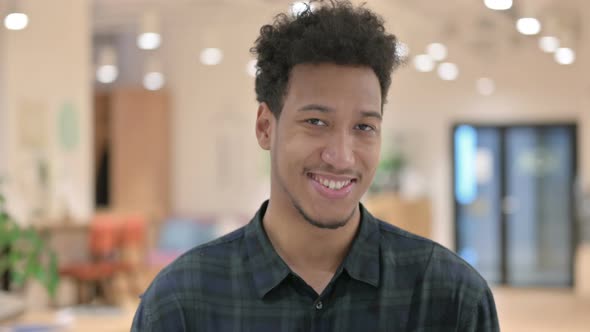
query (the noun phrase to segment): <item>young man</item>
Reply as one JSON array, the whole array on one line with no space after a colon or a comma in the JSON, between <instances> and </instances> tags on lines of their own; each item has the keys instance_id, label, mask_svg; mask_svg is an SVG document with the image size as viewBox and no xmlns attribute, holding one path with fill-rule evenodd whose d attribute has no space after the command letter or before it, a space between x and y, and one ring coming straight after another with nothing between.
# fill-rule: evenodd
<instances>
[{"instance_id":1,"label":"young man","mask_svg":"<svg viewBox=\"0 0 590 332\"><path fill-rule=\"evenodd\" d=\"M408 233L374 218L359 202L371 183L380 157L382 110L390 83L391 72L399 63L395 50L396 38L386 33L381 19L365 7L354 7L349 2L332 2L294 17L280 14L272 24L264 26L253 50L259 59L256 89L259 105L256 123L256 134L260 146L271 153L271 195L248 225L219 239L191 250L162 271L143 296L133 323L133 331L475 331L499 331L493 296L485 281L467 264L448 250L433 242Z\"/></svg>"}]
</instances>

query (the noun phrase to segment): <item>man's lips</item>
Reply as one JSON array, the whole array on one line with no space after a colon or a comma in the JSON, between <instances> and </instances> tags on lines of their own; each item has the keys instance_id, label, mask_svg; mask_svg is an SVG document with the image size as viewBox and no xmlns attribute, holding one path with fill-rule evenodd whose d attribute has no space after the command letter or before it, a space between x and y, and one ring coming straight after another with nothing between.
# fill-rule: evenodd
<instances>
[{"instance_id":1,"label":"man's lips","mask_svg":"<svg viewBox=\"0 0 590 332\"><path fill-rule=\"evenodd\" d=\"M352 190L357 180L356 178L349 176L337 175L322 173L317 173L309 172L307 175L316 191L323 196L330 199L337 199L346 197Z\"/></svg>"}]
</instances>

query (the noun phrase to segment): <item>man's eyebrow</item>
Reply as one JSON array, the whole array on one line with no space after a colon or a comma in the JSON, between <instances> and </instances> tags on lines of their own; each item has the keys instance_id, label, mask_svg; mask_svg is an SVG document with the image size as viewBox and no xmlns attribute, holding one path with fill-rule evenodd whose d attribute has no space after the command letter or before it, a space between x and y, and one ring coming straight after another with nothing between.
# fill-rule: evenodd
<instances>
[{"instance_id":1,"label":"man's eyebrow","mask_svg":"<svg viewBox=\"0 0 590 332\"><path fill-rule=\"evenodd\" d=\"M372 111L363 111L360 113L364 116L362 117L373 117L379 119L377 120L382 120L382 114L380 112Z\"/></svg>"},{"instance_id":2,"label":"man's eyebrow","mask_svg":"<svg viewBox=\"0 0 590 332\"><path fill-rule=\"evenodd\" d=\"M332 112L335 110L332 108L324 105L316 104L308 104L297 110L300 111L318 111L324 113Z\"/></svg>"},{"instance_id":3,"label":"man's eyebrow","mask_svg":"<svg viewBox=\"0 0 590 332\"><path fill-rule=\"evenodd\" d=\"M298 111L318 111L324 113L328 113L336 111L332 108L324 105L316 104L308 104L298 109ZM375 118L379 120L382 120L382 115L380 112L374 111L361 111L362 118L363 117L371 117Z\"/></svg>"}]
</instances>

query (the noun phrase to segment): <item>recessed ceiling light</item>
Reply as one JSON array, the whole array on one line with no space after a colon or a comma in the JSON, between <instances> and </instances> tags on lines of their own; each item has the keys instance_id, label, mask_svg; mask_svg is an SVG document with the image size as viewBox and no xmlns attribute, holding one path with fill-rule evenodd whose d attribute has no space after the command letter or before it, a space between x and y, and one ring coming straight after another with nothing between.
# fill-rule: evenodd
<instances>
[{"instance_id":1,"label":"recessed ceiling light","mask_svg":"<svg viewBox=\"0 0 590 332\"><path fill-rule=\"evenodd\" d=\"M4 22L5 27L10 30L22 30L26 28L28 24L28 17L26 14L22 13L10 13L5 17Z\"/></svg>"},{"instance_id":2,"label":"recessed ceiling light","mask_svg":"<svg viewBox=\"0 0 590 332\"><path fill-rule=\"evenodd\" d=\"M257 60L253 59L247 63L246 70L249 76L254 77L256 77L257 69Z\"/></svg>"},{"instance_id":3,"label":"recessed ceiling light","mask_svg":"<svg viewBox=\"0 0 590 332\"><path fill-rule=\"evenodd\" d=\"M534 35L538 34L541 30L541 23L536 18L530 17L524 17L526 18L522 18L518 19L516 26L517 26L517 30L521 33L525 35Z\"/></svg>"},{"instance_id":4,"label":"recessed ceiling light","mask_svg":"<svg viewBox=\"0 0 590 332\"><path fill-rule=\"evenodd\" d=\"M161 38L160 34L152 32L147 32L139 35L137 39L137 44L140 49L148 50L152 50L156 49L160 46L161 42Z\"/></svg>"},{"instance_id":5,"label":"recessed ceiling light","mask_svg":"<svg viewBox=\"0 0 590 332\"><path fill-rule=\"evenodd\" d=\"M484 3L487 8L494 10L506 10L511 8L513 4L513 0L484 0Z\"/></svg>"},{"instance_id":6,"label":"recessed ceiling light","mask_svg":"<svg viewBox=\"0 0 590 332\"><path fill-rule=\"evenodd\" d=\"M201 52L200 56L200 60L203 64L212 66L213 65L217 65L222 62L223 57L223 53L221 49L215 48L206 48Z\"/></svg>"},{"instance_id":7,"label":"recessed ceiling light","mask_svg":"<svg viewBox=\"0 0 590 332\"><path fill-rule=\"evenodd\" d=\"M445 59L447 55L447 50L446 46L440 43L432 43L427 46L427 52L430 56L433 59L437 61L441 61Z\"/></svg>"},{"instance_id":8,"label":"recessed ceiling light","mask_svg":"<svg viewBox=\"0 0 590 332\"><path fill-rule=\"evenodd\" d=\"M555 60L560 64L565 65L567 65L572 64L575 60L575 52L570 48L563 47L557 49L554 55Z\"/></svg>"},{"instance_id":9,"label":"recessed ceiling light","mask_svg":"<svg viewBox=\"0 0 590 332\"><path fill-rule=\"evenodd\" d=\"M409 47L406 43L402 42L397 42L395 50L395 52L398 57L402 59L406 59L409 55L410 52Z\"/></svg>"},{"instance_id":10,"label":"recessed ceiling light","mask_svg":"<svg viewBox=\"0 0 590 332\"><path fill-rule=\"evenodd\" d=\"M146 89L149 90L153 91L161 89L164 84L164 77L162 73L158 72L150 72L144 75L143 84Z\"/></svg>"},{"instance_id":11,"label":"recessed ceiling light","mask_svg":"<svg viewBox=\"0 0 590 332\"><path fill-rule=\"evenodd\" d=\"M96 77L98 81L102 83L107 84L114 82L118 76L118 68L114 65L103 65L97 68Z\"/></svg>"},{"instance_id":12,"label":"recessed ceiling light","mask_svg":"<svg viewBox=\"0 0 590 332\"><path fill-rule=\"evenodd\" d=\"M459 72L458 67L454 63L446 62L445 63L441 63L438 67L437 71L439 76L442 80L450 81L455 80L458 76Z\"/></svg>"},{"instance_id":13,"label":"recessed ceiling light","mask_svg":"<svg viewBox=\"0 0 590 332\"><path fill-rule=\"evenodd\" d=\"M483 78L479 78L476 82L476 87L478 91L481 95L488 96L493 94L495 90L495 84L493 80L489 78L485 77L481 77Z\"/></svg>"},{"instance_id":14,"label":"recessed ceiling light","mask_svg":"<svg viewBox=\"0 0 590 332\"><path fill-rule=\"evenodd\" d=\"M560 44L559 39L555 37L551 36L544 36L540 38L539 39L539 46L544 52L548 53L552 53L556 51L559 48Z\"/></svg>"},{"instance_id":15,"label":"recessed ceiling light","mask_svg":"<svg viewBox=\"0 0 590 332\"><path fill-rule=\"evenodd\" d=\"M429 55L425 54L421 54L414 57L414 65L416 69L420 72L429 72L433 70L435 65L434 61Z\"/></svg>"}]
</instances>

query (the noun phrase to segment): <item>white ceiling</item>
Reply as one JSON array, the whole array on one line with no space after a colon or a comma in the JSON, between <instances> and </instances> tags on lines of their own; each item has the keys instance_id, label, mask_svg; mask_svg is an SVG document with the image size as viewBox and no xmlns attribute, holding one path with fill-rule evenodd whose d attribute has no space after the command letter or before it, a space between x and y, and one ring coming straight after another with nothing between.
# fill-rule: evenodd
<instances>
[{"instance_id":1,"label":"white ceiling","mask_svg":"<svg viewBox=\"0 0 590 332\"><path fill-rule=\"evenodd\" d=\"M571 23L582 22L582 16L590 11L590 1L578 0L515 0L512 10L502 12L492 11L486 8L481 0L366 0L369 6L376 9L388 21L399 20L404 22L403 26L395 26L396 29L402 29L408 34L419 34L432 29L437 30L448 37L461 33L467 36L469 31L477 34L500 30L504 34L514 34L514 21L520 13L529 13L542 19L552 16L558 16ZM116 34L125 30L136 29L141 14L148 8L155 8L160 11L165 21L179 11L189 8L197 8L204 11L213 10L217 12L234 9L241 6L257 7L267 11L276 13L287 10L291 1L287 0L94 0L92 11L94 34Z\"/></svg>"},{"instance_id":2,"label":"white ceiling","mask_svg":"<svg viewBox=\"0 0 590 332\"><path fill-rule=\"evenodd\" d=\"M487 9L481 0L354 0L355 3L367 2L368 6L384 17L388 28L402 40L410 45L411 54L422 53L426 44L437 40L448 45L455 61L467 62L471 61L505 63L539 55L540 51L536 45L536 38L522 36L515 29L515 19L527 13L537 17L544 23L550 18L560 18L561 24L571 26L575 31L575 47L581 51L585 48L586 52L590 51L584 42L589 41L590 31L590 12L590 0L515 0L512 10L501 12ZM120 51L121 56L133 58L122 61L132 65L139 53L132 50L134 37L137 32L140 18L146 9L154 8L160 11L163 24L172 23L178 26L178 20L191 20L191 27L195 26L195 19L203 24L203 31L212 29L211 25L218 27L223 26L223 30L233 38L241 38L236 34L244 33L243 38L252 39L253 31L239 30L244 21L268 22L274 14L288 10L291 1L287 0L94 0L92 7L93 26L95 42L104 39L123 38L129 49ZM579 53L577 62L588 61L583 53ZM242 11L248 12L251 17L240 17ZM195 29L186 32L194 34L199 32ZM137 73L132 76L138 76L141 70L138 66Z\"/></svg>"}]
</instances>

